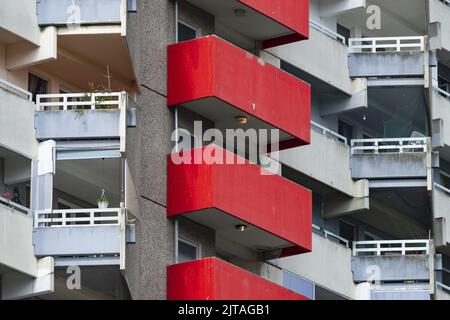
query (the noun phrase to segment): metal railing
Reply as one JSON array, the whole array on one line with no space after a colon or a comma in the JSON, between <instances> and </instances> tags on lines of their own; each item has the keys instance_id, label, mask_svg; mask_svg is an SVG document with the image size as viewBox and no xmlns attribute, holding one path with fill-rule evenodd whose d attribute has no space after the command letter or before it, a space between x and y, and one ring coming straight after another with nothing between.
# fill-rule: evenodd
<instances>
[{"instance_id":1,"label":"metal railing","mask_svg":"<svg viewBox=\"0 0 450 320\"><path fill-rule=\"evenodd\" d=\"M4 205L10 208L25 214L28 215L30 211L30 209L22 205L16 203L6 198L0 196L0 204Z\"/></svg>"},{"instance_id":2,"label":"metal railing","mask_svg":"<svg viewBox=\"0 0 450 320\"><path fill-rule=\"evenodd\" d=\"M353 242L353 256L368 255L380 256L385 255L400 255L423 254L429 254L430 245L430 241L421 239L422 240L392 240L370 241L357 241Z\"/></svg>"},{"instance_id":3,"label":"metal railing","mask_svg":"<svg viewBox=\"0 0 450 320\"><path fill-rule=\"evenodd\" d=\"M323 26L318 23L311 20L310 21L310 26L319 31L332 38L341 42L345 45L346 43L346 38L343 36L335 32L330 29Z\"/></svg>"},{"instance_id":4,"label":"metal railing","mask_svg":"<svg viewBox=\"0 0 450 320\"><path fill-rule=\"evenodd\" d=\"M47 94L37 95L36 100L36 107L37 111L52 111L57 110L61 111L89 109L93 110L100 109L121 109L121 92L115 92L113 93L79 93L57 94Z\"/></svg>"},{"instance_id":5,"label":"metal railing","mask_svg":"<svg viewBox=\"0 0 450 320\"><path fill-rule=\"evenodd\" d=\"M3 79L0 79L0 87L1 87L7 90L12 93L22 97L24 97L29 100L32 101L32 97L33 97L32 93L29 92L23 89L18 86L7 81Z\"/></svg>"},{"instance_id":6,"label":"metal railing","mask_svg":"<svg viewBox=\"0 0 450 320\"><path fill-rule=\"evenodd\" d=\"M428 138L424 137L418 138L395 138L373 139L355 139L351 140L351 154L369 154L392 153L413 153L415 152L426 153L428 149L427 144Z\"/></svg>"},{"instance_id":7,"label":"metal railing","mask_svg":"<svg viewBox=\"0 0 450 320\"><path fill-rule=\"evenodd\" d=\"M122 209L118 208L112 208L110 209L79 209L57 210L39 210L35 211L34 223L34 227L76 227L97 226L120 225L120 214Z\"/></svg>"},{"instance_id":8,"label":"metal railing","mask_svg":"<svg viewBox=\"0 0 450 320\"><path fill-rule=\"evenodd\" d=\"M326 238L333 238L344 243L347 248L349 248L349 242L348 240L337 235L327 230L313 224L312 227L313 230L317 230L319 232Z\"/></svg>"},{"instance_id":9,"label":"metal railing","mask_svg":"<svg viewBox=\"0 0 450 320\"><path fill-rule=\"evenodd\" d=\"M347 144L347 138L323 126L313 121L311 121L311 128L316 131L330 138L344 143L345 144Z\"/></svg>"},{"instance_id":10,"label":"metal railing","mask_svg":"<svg viewBox=\"0 0 450 320\"><path fill-rule=\"evenodd\" d=\"M353 38L349 39L349 53L368 53L391 52L414 51L424 51L425 47L425 39L422 35L418 37L391 37L369 38Z\"/></svg>"},{"instance_id":11,"label":"metal railing","mask_svg":"<svg viewBox=\"0 0 450 320\"><path fill-rule=\"evenodd\" d=\"M448 99L450 99L450 92L448 92L440 88L436 85L433 85L433 89L437 91L437 92L441 94Z\"/></svg>"},{"instance_id":12,"label":"metal railing","mask_svg":"<svg viewBox=\"0 0 450 320\"><path fill-rule=\"evenodd\" d=\"M450 195L450 189L446 188L443 186L437 183L434 183L435 188L443 192L444 193L446 193L449 197Z\"/></svg>"}]
</instances>

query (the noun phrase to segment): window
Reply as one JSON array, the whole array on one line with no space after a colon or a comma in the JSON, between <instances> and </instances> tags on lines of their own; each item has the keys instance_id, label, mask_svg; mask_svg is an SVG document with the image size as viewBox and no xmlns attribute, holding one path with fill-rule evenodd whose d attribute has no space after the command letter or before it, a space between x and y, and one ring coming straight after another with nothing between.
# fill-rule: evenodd
<instances>
[{"instance_id":1,"label":"window","mask_svg":"<svg viewBox=\"0 0 450 320\"><path fill-rule=\"evenodd\" d=\"M193 243L189 241L181 239L179 239L178 242L178 263L181 263L195 260L199 259L200 253L199 245Z\"/></svg>"},{"instance_id":2,"label":"window","mask_svg":"<svg viewBox=\"0 0 450 320\"><path fill-rule=\"evenodd\" d=\"M28 78L28 91L33 94L32 95L32 99L35 103L36 101L36 95L41 94L47 94L48 92L48 81L38 76L31 73L29 73Z\"/></svg>"},{"instance_id":3,"label":"window","mask_svg":"<svg viewBox=\"0 0 450 320\"><path fill-rule=\"evenodd\" d=\"M345 42L347 46L348 45L348 41L351 36L350 31L349 29L338 23L337 26L337 33L345 38Z\"/></svg>"},{"instance_id":4,"label":"window","mask_svg":"<svg viewBox=\"0 0 450 320\"><path fill-rule=\"evenodd\" d=\"M179 21L178 24L178 37L177 41L179 42L191 40L197 38L197 30L194 28L184 23Z\"/></svg>"},{"instance_id":5,"label":"window","mask_svg":"<svg viewBox=\"0 0 450 320\"><path fill-rule=\"evenodd\" d=\"M343 220L340 220L339 223L339 236L349 241L350 243L350 247L352 246L352 242L356 240L356 226Z\"/></svg>"},{"instance_id":6,"label":"window","mask_svg":"<svg viewBox=\"0 0 450 320\"><path fill-rule=\"evenodd\" d=\"M343 136L347 138L347 144L350 145L351 143L351 141L354 137L354 130L353 126L341 120L339 120L338 123L338 133Z\"/></svg>"}]
</instances>

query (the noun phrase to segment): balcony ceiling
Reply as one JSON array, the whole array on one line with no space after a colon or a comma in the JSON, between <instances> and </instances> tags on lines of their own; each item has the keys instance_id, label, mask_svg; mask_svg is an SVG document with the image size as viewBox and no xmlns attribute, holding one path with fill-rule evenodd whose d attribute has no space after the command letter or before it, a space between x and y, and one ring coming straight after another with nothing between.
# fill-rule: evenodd
<instances>
[{"instance_id":1,"label":"balcony ceiling","mask_svg":"<svg viewBox=\"0 0 450 320\"><path fill-rule=\"evenodd\" d=\"M364 36L371 37L407 36L424 35L426 34L426 1L422 0L397 0L393 1L379 0L371 0L370 4L381 6L381 30L369 30L366 26L366 21L369 16L363 8L346 12L340 17L338 17L338 21L345 25L345 21L350 21L352 24L362 26L362 32Z\"/></svg>"},{"instance_id":2,"label":"balcony ceiling","mask_svg":"<svg viewBox=\"0 0 450 320\"><path fill-rule=\"evenodd\" d=\"M96 207L96 200L100 195L103 188L105 191L110 203L110 207L118 207L120 200L120 181L121 165L120 159L114 158L112 159L63 160L57 161L56 168L56 173L54 181L54 188L64 192L74 197L82 200Z\"/></svg>"},{"instance_id":3,"label":"balcony ceiling","mask_svg":"<svg viewBox=\"0 0 450 320\"><path fill-rule=\"evenodd\" d=\"M190 3L206 11L215 17L216 24L224 25L231 30L239 34L243 34L251 39L258 40L267 40L294 33L291 30L248 7L234 0L213 0L186 0ZM236 9L243 9L247 11L244 17L238 17L234 14Z\"/></svg>"},{"instance_id":4,"label":"balcony ceiling","mask_svg":"<svg viewBox=\"0 0 450 320\"><path fill-rule=\"evenodd\" d=\"M427 135L427 122L428 116L426 110L426 101L423 87L418 86L416 87L386 87L370 88L368 92L369 100L369 106L367 109L357 110L346 115L353 121L368 129L368 134L372 134L374 138L390 137L392 138L405 137L409 137L413 130Z\"/></svg>"},{"instance_id":5,"label":"balcony ceiling","mask_svg":"<svg viewBox=\"0 0 450 320\"><path fill-rule=\"evenodd\" d=\"M67 34L58 36L58 56L57 60L46 63L40 66L41 69L60 78L69 84L75 86L80 90L87 90L89 81L99 85L107 86L107 66L109 66L111 75L112 91L123 91L134 92L136 89L136 81L131 59L129 53L126 39L119 34L115 33L109 34Z\"/></svg>"}]
</instances>

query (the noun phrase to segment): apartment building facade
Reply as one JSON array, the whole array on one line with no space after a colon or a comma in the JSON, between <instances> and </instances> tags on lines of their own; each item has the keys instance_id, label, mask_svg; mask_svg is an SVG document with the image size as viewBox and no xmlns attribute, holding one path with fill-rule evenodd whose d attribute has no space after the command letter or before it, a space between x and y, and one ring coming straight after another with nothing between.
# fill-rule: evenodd
<instances>
[{"instance_id":1,"label":"apartment building facade","mask_svg":"<svg viewBox=\"0 0 450 320\"><path fill-rule=\"evenodd\" d=\"M1 299L283 299L295 300L312 299L448 299L450 295L447 218L450 214L450 190L447 127L450 96L450 3L445 0L352 1L304 0L219 0L89 1L22 0L1 5L0 22L0 273ZM244 132L244 144L235 134Z\"/></svg>"}]
</instances>

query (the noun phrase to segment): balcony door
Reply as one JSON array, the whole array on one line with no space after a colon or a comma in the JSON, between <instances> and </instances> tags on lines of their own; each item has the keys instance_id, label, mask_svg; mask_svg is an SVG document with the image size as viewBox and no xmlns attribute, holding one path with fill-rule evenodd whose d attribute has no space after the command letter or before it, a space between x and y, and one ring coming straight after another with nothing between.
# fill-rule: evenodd
<instances>
[{"instance_id":1,"label":"balcony door","mask_svg":"<svg viewBox=\"0 0 450 320\"><path fill-rule=\"evenodd\" d=\"M48 89L49 83L48 81L34 74L30 73L28 75L28 91L32 94L32 98L35 103L36 101L36 96L39 94L46 94L48 93Z\"/></svg>"}]
</instances>

